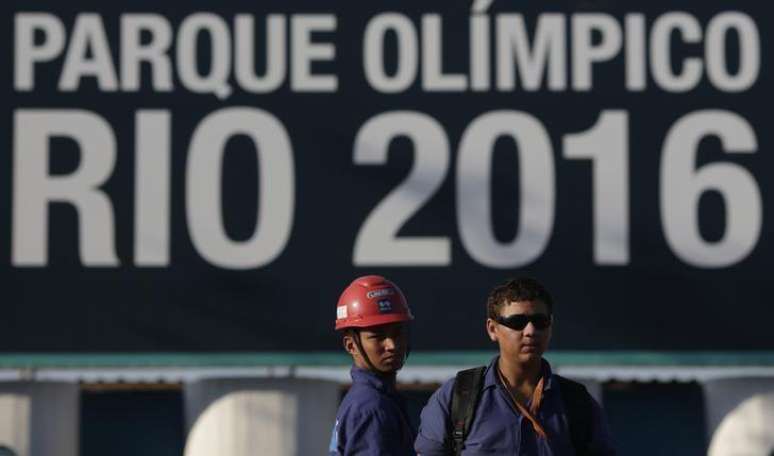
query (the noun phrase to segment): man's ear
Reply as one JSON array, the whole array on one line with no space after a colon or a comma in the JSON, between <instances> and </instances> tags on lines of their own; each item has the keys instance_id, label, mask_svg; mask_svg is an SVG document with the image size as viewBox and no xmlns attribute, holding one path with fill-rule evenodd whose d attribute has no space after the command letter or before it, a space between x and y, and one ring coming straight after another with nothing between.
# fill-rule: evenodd
<instances>
[{"instance_id":1,"label":"man's ear","mask_svg":"<svg viewBox=\"0 0 774 456\"><path fill-rule=\"evenodd\" d=\"M342 343L344 348L350 355L355 356L358 354L356 343L354 340L354 334L348 332L343 338Z\"/></svg>"},{"instance_id":2,"label":"man's ear","mask_svg":"<svg viewBox=\"0 0 774 456\"><path fill-rule=\"evenodd\" d=\"M496 333L496 328L497 324L491 318L487 318L486 323L486 329L489 337L492 342L497 342Z\"/></svg>"}]
</instances>

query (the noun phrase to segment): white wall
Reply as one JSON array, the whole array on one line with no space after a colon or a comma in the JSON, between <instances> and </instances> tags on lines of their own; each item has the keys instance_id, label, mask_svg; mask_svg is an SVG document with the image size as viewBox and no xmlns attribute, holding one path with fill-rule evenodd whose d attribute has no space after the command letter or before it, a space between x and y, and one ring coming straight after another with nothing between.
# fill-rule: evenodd
<instances>
[{"instance_id":1,"label":"white wall","mask_svg":"<svg viewBox=\"0 0 774 456\"><path fill-rule=\"evenodd\" d=\"M339 401L340 387L338 383L320 380L271 378L273 379L218 379L195 381L184 385L184 396L187 436L185 456L253 456L259 454L282 456L326 455Z\"/></svg>"},{"instance_id":2,"label":"white wall","mask_svg":"<svg viewBox=\"0 0 774 456\"><path fill-rule=\"evenodd\" d=\"M9 448L18 456L78 456L78 444L80 413L79 388L77 383L40 382L0 382L0 445Z\"/></svg>"}]
</instances>

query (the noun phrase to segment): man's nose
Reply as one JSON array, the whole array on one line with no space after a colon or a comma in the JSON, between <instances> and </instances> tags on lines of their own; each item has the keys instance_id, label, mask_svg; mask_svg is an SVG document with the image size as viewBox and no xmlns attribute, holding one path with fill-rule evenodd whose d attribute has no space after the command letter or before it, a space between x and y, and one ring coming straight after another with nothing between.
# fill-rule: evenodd
<instances>
[{"instance_id":1,"label":"man's nose","mask_svg":"<svg viewBox=\"0 0 774 456\"><path fill-rule=\"evenodd\" d=\"M384 341L383 346L385 351L395 351L397 345L395 339L390 337L384 339Z\"/></svg>"},{"instance_id":2,"label":"man's nose","mask_svg":"<svg viewBox=\"0 0 774 456\"><path fill-rule=\"evenodd\" d=\"M537 329L532 321L528 322L523 331L523 335L531 335L529 336L536 334L538 330Z\"/></svg>"}]
</instances>

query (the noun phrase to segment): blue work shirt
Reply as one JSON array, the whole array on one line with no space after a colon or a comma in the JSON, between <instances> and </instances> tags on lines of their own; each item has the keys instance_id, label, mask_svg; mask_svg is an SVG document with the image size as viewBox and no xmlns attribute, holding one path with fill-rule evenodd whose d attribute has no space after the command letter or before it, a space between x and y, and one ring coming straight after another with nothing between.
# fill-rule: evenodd
<instances>
[{"instance_id":1,"label":"blue work shirt","mask_svg":"<svg viewBox=\"0 0 774 456\"><path fill-rule=\"evenodd\" d=\"M557 379L552 374L549 364L543 360L544 391L543 400L536 416L546 432L547 438L541 438L535 432L530 421L522 416L514 407L506 390L497 379L497 361L499 357L495 357L485 371L482 390L468 434L465 440L462 456L488 455L572 456L576 454L571 441L567 418ZM421 413L421 422L414 449L423 456L451 455L451 438L447 436L450 428L449 411L455 378L446 382L434 393ZM591 448L594 455L615 455L606 421L598 403L592 399L593 409L592 437Z\"/></svg>"},{"instance_id":2,"label":"blue work shirt","mask_svg":"<svg viewBox=\"0 0 774 456\"><path fill-rule=\"evenodd\" d=\"M361 369L353 366L351 370L352 385L339 406L328 454L338 456L365 455L382 456L415 456L412 446L415 437L415 433L408 420L404 398L395 390L395 376L382 376L368 370Z\"/></svg>"}]
</instances>

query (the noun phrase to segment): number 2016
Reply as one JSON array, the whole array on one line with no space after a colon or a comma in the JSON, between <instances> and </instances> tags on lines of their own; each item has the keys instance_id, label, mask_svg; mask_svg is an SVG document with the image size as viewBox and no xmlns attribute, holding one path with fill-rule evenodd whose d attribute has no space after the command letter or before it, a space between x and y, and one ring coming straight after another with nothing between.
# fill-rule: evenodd
<instances>
[{"instance_id":1,"label":"number 2016","mask_svg":"<svg viewBox=\"0 0 774 456\"><path fill-rule=\"evenodd\" d=\"M526 265L536 260L545 250L553 229L555 209L555 174L551 141L543 124L531 114L518 111L492 111L475 118L461 136L455 169L456 209L460 237L465 250L478 263L491 268L512 268ZM700 141L707 136L718 137L726 154L754 153L758 148L755 132L746 120L732 111L704 110L686 114L670 128L663 143L660 167L660 208L662 225L668 245L678 258L694 267L715 268L730 266L742 260L754 249L761 231L762 207L760 191L753 175L742 166L729 162L716 162L696 167L696 155ZM419 112L398 111L380 114L366 122L355 137L354 162L359 165L379 165L387 162L390 143L397 137L407 137L413 144L414 162L407 178L375 207L363 224L355 240L353 261L356 266L443 266L451 264L451 246L449 237L398 237L397 232L438 190L450 168L450 145L443 127L430 116ZM594 263L601 265L625 265L629 263L629 164L628 112L620 110L604 110L592 128L584 132L565 135L562 140L563 158L592 160L593 247ZM501 242L494 236L490 201L491 164L495 141L501 137L511 137L518 146L521 215L516 236L508 242ZM699 227L698 207L701 194L713 190L722 196L725 206L725 231L719 241L710 242L702 238Z\"/></svg>"}]
</instances>

